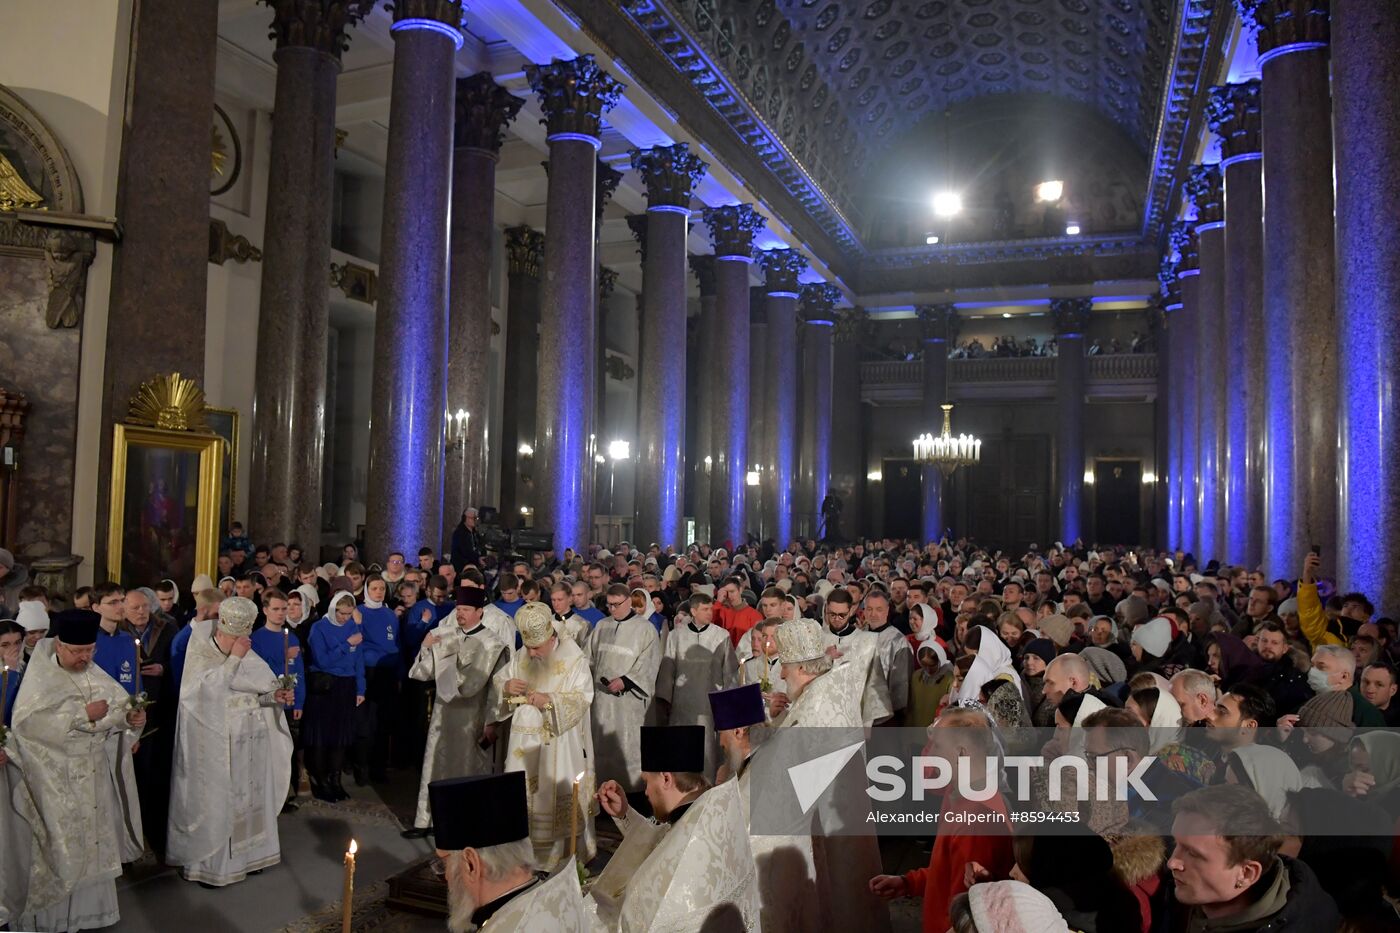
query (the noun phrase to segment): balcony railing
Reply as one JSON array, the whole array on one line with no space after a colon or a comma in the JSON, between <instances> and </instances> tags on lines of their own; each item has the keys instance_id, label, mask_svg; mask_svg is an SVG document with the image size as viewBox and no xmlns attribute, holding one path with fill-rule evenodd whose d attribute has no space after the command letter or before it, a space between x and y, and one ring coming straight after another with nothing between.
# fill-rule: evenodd
<instances>
[{"instance_id":1,"label":"balcony railing","mask_svg":"<svg viewBox=\"0 0 1400 933\"><path fill-rule=\"evenodd\" d=\"M949 387L962 389L957 394L964 397L993 398L999 387L1006 387L1009 396L1052 394L1059 360L1055 357L951 359L947 363ZM1157 373L1157 358L1153 353L1090 356L1086 358L1086 386L1100 395L1140 395L1154 390ZM879 404L916 401L922 398L923 360L905 361L867 361L860 364L863 400Z\"/></svg>"}]
</instances>

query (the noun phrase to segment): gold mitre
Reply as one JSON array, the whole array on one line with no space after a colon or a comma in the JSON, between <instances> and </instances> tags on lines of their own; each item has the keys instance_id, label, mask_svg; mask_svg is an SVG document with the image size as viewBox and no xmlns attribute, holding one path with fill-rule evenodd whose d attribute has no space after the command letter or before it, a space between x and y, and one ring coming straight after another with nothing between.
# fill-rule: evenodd
<instances>
[{"instance_id":1,"label":"gold mitre","mask_svg":"<svg viewBox=\"0 0 1400 933\"><path fill-rule=\"evenodd\" d=\"M234 597L223 600L219 605L218 631L236 637L242 637L250 635L258 614L257 606L253 601L242 597Z\"/></svg>"},{"instance_id":2,"label":"gold mitre","mask_svg":"<svg viewBox=\"0 0 1400 933\"><path fill-rule=\"evenodd\" d=\"M519 632L524 646L533 648L541 646L555 635L551 608L538 601L530 601L518 609L514 617L514 622Z\"/></svg>"},{"instance_id":3,"label":"gold mitre","mask_svg":"<svg viewBox=\"0 0 1400 933\"><path fill-rule=\"evenodd\" d=\"M782 623L776 628L774 633L777 642L780 661L785 664L801 663L814 660L825 655L826 647L823 641L823 630L821 624L812 619L802 618Z\"/></svg>"}]
</instances>

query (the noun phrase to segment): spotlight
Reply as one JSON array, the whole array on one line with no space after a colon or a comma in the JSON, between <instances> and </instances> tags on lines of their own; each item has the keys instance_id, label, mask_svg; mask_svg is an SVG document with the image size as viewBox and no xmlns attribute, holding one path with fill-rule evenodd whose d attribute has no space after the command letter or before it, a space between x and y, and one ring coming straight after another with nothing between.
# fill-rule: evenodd
<instances>
[{"instance_id":1,"label":"spotlight","mask_svg":"<svg viewBox=\"0 0 1400 933\"><path fill-rule=\"evenodd\" d=\"M1076 236L1081 233L1081 229L1080 225L1073 223L1066 225L1065 232L1067 236Z\"/></svg>"},{"instance_id":2,"label":"spotlight","mask_svg":"<svg viewBox=\"0 0 1400 933\"><path fill-rule=\"evenodd\" d=\"M943 191L935 194L932 201L933 210L936 215L942 217L952 217L961 212L963 204L960 194L950 191Z\"/></svg>"},{"instance_id":3,"label":"spotlight","mask_svg":"<svg viewBox=\"0 0 1400 933\"><path fill-rule=\"evenodd\" d=\"M1041 202L1056 202L1060 200L1063 194L1063 182L1059 180L1044 181L1035 187L1036 199Z\"/></svg>"},{"instance_id":4,"label":"spotlight","mask_svg":"<svg viewBox=\"0 0 1400 933\"><path fill-rule=\"evenodd\" d=\"M602 464L606 463L606 458L601 454L596 454L595 457L595 462L598 464Z\"/></svg>"},{"instance_id":5,"label":"spotlight","mask_svg":"<svg viewBox=\"0 0 1400 933\"><path fill-rule=\"evenodd\" d=\"M873 470L867 473L867 480L870 482L882 482L882 470Z\"/></svg>"},{"instance_id":6,"label":"spotlight","mask_svg":"<svg viewBox=\"0 0 1400 933\"><path fill-rule=\"evenodd\" d=\"M1002 317L1005 319L1010 319L1013 315L1009 312L1003 312Z\"/></svg>"},{"instance_id":7,"label":"spotlight","mask_svg":"<svg viewBox=\"0 0 1400 933\"><path fill-rule=\"evenodd\" d=\"M926 245L935 245L939 243L939 237L934 234L930 234L926 236L925 241Z\"/></svg>"},{"instance_id":8,"label":"spotlight","mask_svg":"<svg viewBox=\"0 0 1400 933\"><path fill-rule=\"evenodd\" d=\"M758 471L751 471L746 472L746 486L758 486L760 483L760 475Z\"/></svg>"},{"instance_id":9,"label":"spotlight","mask_svg":"<svg viewBox=\"0 0 1400 933\"><path fill-rule=\"evenodd\" d=\"M526 443L523 443L519 445L518 451L519 455L528 457L533 455L534 452L532 446Z\"/></svg>"},{"instance_id":10,"label":"spotlight","mask_svg":"<svg viewBox=\"0 0 1400 933\"><path fill-rule=\"evenodd\" d=\"M625 460L630 458L630 442L623 440L613 440L608 445L608 457L613 460Z\"/></svg>"}]
</instances>

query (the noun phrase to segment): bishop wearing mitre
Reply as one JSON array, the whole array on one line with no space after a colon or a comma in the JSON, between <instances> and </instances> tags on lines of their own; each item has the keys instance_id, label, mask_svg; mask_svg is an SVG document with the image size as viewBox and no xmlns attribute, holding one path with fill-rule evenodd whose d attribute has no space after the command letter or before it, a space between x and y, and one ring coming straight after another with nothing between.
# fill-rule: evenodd
<instances>
[{"instance_id":1,"label":"bishop wearing mitre","mask_svg":"<svg viewBox=\"0 0 1400 933\"><path fill-rule=\"evenodd\" d=\"M577 826L576 850L582 863L591 860L596 850L591 804L595 785L590 714L594 691L589 660L573 639L560 636L549 606L531 600L518 609L513 620L523 643L495 676L495 693L501 697L500 719L510 721L504 771L522 771L528 776L530 829L539 868L553 872L570 856L570 834ZM576 816L572 811L577 800L583 810Z\"/></svg>"},{"instance_id":2,"label":"bishop wearing mitre","mask_svg":"<svg viewBox=\"0 0 1400 933\"><path fill-rule=\"evenodd\" d=\"M122 864L142 857L144 846L131 748L145 724L146 712L132 707L130 693L93 662L100 617L89 610L71 610L54 617L54 636L36 644L14 705L11 742L22 765L26 793L13 796L34 834L32 867L25 910L14 925L16 929L44 931L95 928L113 925L120 919L115 880L122 872Z\"/></svg>"},{"instance_id":3,"label":"bishop wearing mitre","mask_svg":"<svg viewBox=\"0 0 1400 933\"><path fill-rule=\"evenodd\" d=\"M454 613L426 635L409 673L411 679L432 683L434 701L424 755L414 827L403 834L411 838L422 838L432 830L428 786L434 780L490 773L493 766L492 744L496 741L495 723L499 700L493 691L493 677L509 660L510 648L482 622L487 592L482 588L464 584L458 588Z\"/></svg>"},{"instance_id":4,"label":"bishop wearing mitre","mask_svg":"<svg viewBox=\"0 0 1400 933\"><path fill-rule=\"evenodd\" d=\"M250 635L259 609L249 598L233 597L219 604L218 619L193 622L180 688L168 826L167 863L182 867L183 878L211 887L228 886L281 861L277 821L289 784L293 740L281 709L295 700L293 685L284 684L252 646Z\"/></svg>"},{"instance_id":5,"label":"bishop wearing mitre","mask_svg":"<svg viewBox=\"0 0 1400 933\"><path fill-rule=\"evenodd\" d=\"M631 808L619 784L609 781L599 789L599 802L623 832L623 841L592 886L584 906L596 915L600 928L625 933L714 933L759 929L759 893L741 797L735 780L712 788L704 776L706 729L700 725L644 727L640 730L641 766L648 799L656 819L645 818Z\"/></svg>"}]
</instances>

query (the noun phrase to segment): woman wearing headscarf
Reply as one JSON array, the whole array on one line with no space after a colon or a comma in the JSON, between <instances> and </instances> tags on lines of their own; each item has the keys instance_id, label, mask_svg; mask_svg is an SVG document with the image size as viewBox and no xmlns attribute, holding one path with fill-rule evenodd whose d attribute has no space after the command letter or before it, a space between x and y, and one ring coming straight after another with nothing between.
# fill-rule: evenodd
<instances>
[{"instance_id":1,"label":"woman wearing headscarf","mask_svg":"<svg viewBox=\"0 0 1400 933\"><path fill-rule=\"evenodd\" d=\"M1226 755L1223 763L1225 782L1239 784L1252 788L1266 803L1275 819L1281 818L1287 805L1289 794L1303 787L1301 774L1296 764L1283 750L1272 746L1249 744L1235 749Z\"/></svg>"},{"instance_id":2,"label":"woman wearing headscarf","mask_svg":"<svg viewBox=\"0 0 1400 933\"><path fill-rule=\"evenodd\" d=\"M1351 741L1349 752L1351 770L1343 779L1342 790L1350 796L1363 798L1381 807L1394 819L1400 819L1400 732L1373 730L1358 736Z\"/></svg>"},{"instance_id":3,"label":"woman wearing headscarf","mask_svg":"<svg viewBox=\"0 0 1400 933\"><path fill-rule=\"evenodd\" d=\"M968 631L966 649L976 652L976 656L959 692L959 698L974 700L985 705L999 727L1005 729L1031 725L1023 686L1012 662L1011 652L993 630L985 626L978 626Z\"/></svg>"},{"instance_id":4,"label":"woman wearing headscarf","mask_svg":"<svg viewBox=\"0 0 1400 933\"><path fill-rule=\"evenodd\" d=\"M1182 741L1182 710L1170 691L1170 683L1156 674L1141 673L1130 681L1131 692L1125 705L1149 730L1150 751L1166 769L1179 772L1201 785L1209 784L1214 774L1215 766L1210 752Z\"/></svg>"},{"instance_id":5,"label":"woman wearing headscarf","mask_svg":"<svg viewBox=\"0 0 1400 933\"><path fill-rule=\"evenodd\" d=\"M302 728L307 770L313 794L318 799L331 802L347 799L348 795L341 783L341 770L346 752L355 739L355 710L364 700L366 687L364 659L360 646L364 639L359 625L354 623L355 600L351 593L341 592L333 596L326 614L311 627L307 693Z\"/></svg>"},{"instance_id":6,"label":"woman wearing headscarf","mask_svg":"<svg viewBox=\"0 0 1400 933\"><path fill-rule=\"evenodd\" d=\"M932 724L944 699L952 687L953 672L943 645L933 637L921 643L916 653L916 667L910 682L910 697L905 725L909 727L926 728ZM911 612L911 620L915 614Z\"/></svg>"},{"instance_id":7,"label":"woman wearing headscarf","mask_svg":"<svg viewBox=\"0 0 1400 933\"><path fill-rule=\"evenodd\" d=\"M1027 702L1033 726L1045 728L1054 725L1054 703L1044 696L1044 676L1047 665L1057 656L1054 642L1047 638L1037 638L1027 643L1022 654L1022 672L1026 688Z\"/></svg>"},{"instance_id":8,"label":"woman wearing headscarf","mask_svg":"<svg viewBox=\"0 0 1400 933\"><path fill-rule=\"evenodd\" d=\"M954 898L949 906L948 915L952 933L1005 933L1010 930L1026 933L1068 933L1069 928L1051 900L1032 886L1017 880L980 883Z\"/></svg>"}]
</instances>

